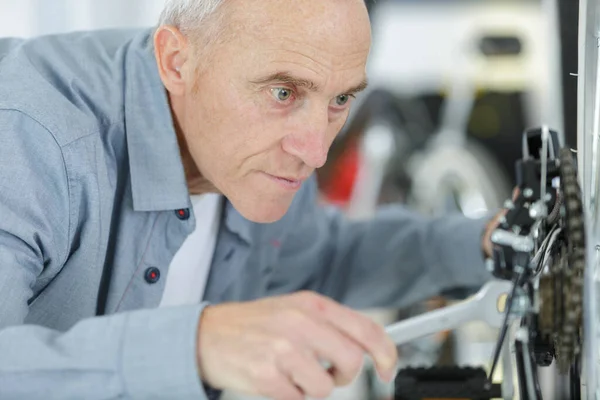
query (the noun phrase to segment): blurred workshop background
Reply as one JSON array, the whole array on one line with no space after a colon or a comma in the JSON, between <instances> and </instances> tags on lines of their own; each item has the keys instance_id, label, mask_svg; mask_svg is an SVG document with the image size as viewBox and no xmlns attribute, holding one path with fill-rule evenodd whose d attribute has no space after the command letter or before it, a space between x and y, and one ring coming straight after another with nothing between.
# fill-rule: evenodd
<instances>
[{"instance_id":1,"label":"blurred workshop background","mask_svg":"<svg viewBox=\"0 0 600 400\"><path fill-rule=\"evenodd\" d=\"M357 103L345 128L333 145L327 165L318 172L323 201L336 204L354 218L367 218L380 203L399 202L432 215L458 211L474 217L501 207L515 183L513 162L522 155L521 135L525 128L546 124L560 132L568 145L575 146L577 46L577 0L378 0L369 4L373 25L373 48L368 71L370 86ZM165 0L0 0L0 36L28 37L68 31L118 27L146 27L155 24ZM497 333L474 321L453 331L428 336L400 348L402 364L423 366L452 364L481 366L489 364ZM337 392L331 400L381 400L391 398L391 388L379 382L368 366L353 385ZM364 310L382 323L389 323L458 301L472 294L471 287L402 310ZM544 384L545 399L561 399L561 385L548 379ZM229 393L231 399L240 397Z\"/></svg>"}]
</instances>

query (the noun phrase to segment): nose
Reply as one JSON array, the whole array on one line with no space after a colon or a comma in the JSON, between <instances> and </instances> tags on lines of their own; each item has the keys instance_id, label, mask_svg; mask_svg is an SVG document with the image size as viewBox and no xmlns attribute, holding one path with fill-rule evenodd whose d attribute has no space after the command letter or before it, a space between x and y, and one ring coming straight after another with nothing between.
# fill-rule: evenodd
<instances>
[{"instance_id":1,"label":"nose","mask_svg":"<svg viewBox=\"0 0 600 400\"><path fill-rule=\"evenodd\" d=\"M321 115L315 116L310 119L303 119L292 132L283 139L282 146L284 151L298 158L310 168L315 169L322 167L326 163L329 146L329 141L327 136L328 126L328 118L326 114L324 119Z\"/></svg>"}]
</instances>

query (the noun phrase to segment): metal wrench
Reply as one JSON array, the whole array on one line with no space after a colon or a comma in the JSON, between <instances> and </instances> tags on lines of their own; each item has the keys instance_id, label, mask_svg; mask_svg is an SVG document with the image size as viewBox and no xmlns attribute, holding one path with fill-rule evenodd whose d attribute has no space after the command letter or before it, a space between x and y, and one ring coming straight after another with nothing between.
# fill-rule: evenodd
<instances>
[{"instance_id":1,"label":"metal wrench","mask_svg":"<svg viewBox=\"0 0 600 400\"><path fill-rule=\"evenodd\" d=\"M487 283L472 297L457 304L433 311L392 324L385 328L386 332L397 345L404 344L418 338L443 331L455 328L467 322L478 320L486 323L493 328L500 328L504 321L504 310L499 308L499 302L503 296L509 296L512 286L511 282L502 280L494 280Z\"/></svg>"}]
</instances>

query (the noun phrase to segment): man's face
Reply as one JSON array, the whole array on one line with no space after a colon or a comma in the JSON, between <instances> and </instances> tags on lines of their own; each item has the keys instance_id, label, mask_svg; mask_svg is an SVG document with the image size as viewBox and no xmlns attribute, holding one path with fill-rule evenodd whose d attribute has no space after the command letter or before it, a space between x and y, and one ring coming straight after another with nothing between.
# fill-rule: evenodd
<instances>
[{"instance_id":1,"label":"man's face","mask_svg":"<svg viewBox=\"0 0 600 400\"><path fill-rule=\"evenodd\" d=\"M355 93L365 86L365 72L370 43L370 26L363 0L330 0L326 1L304 0L239 0L226 3L226 40L213 51L209 65L203 65L200 73L183 100L185 110L180 124L191 155L203 176L231 201L236 209L248 219L258 222L273 222L285 214L303 181L324 164L331 144L345 122Z\"/></svg>"}]
</instances>

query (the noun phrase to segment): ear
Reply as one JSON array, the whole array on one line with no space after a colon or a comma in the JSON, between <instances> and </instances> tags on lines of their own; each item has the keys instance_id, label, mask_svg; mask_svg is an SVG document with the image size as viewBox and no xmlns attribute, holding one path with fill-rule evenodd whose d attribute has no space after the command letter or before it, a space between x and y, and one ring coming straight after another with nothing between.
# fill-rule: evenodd
<instances>
[{"instance_id":1,"label":"ear","mask_svg":"<svg viewBox=\"0 0 600 400\"><path fill-rule=\"evenodd\" d=\"M154 40L155 56L159 73L162 81L167 90L173 95L178 96L183 95L186 91L186 83L184 71L188 60L189 50L189 46L187 38L176 28L171 26L161 26L155 31Z\"/></svg>"}]
</instances>

